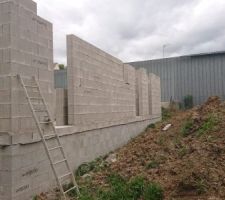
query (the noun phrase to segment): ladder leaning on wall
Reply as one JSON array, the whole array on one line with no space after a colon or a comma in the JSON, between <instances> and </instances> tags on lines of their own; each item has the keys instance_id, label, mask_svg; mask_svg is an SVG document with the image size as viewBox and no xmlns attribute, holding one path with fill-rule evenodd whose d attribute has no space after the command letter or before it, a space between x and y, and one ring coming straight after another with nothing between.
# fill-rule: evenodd
<instances>
[{"instance_id":1,"label":"ladder leaning on wall","mask_svg":"<svg viewBox=\"0 0 225 200\"><path fill-rule=\"evenodd\" d=\"M77 194L79 194L79 189L77 184L73 173L71 170L62 145L61 144L59 137L56 132L56 131L53 120L52 121L51 116L44 98L41 92L39 84L35 77L32 77L31 83L27 84L25 84L25 82L23 78L19 75L17 75L18 78L24 90L30 108L37 127L47 155L49 160L55 177L60 190L65 200L66 198L67 200L67 194L73 190L76 190ZM66 168L67 172L63 175L59 175L57 169L57 165L61 165L59 164L64 164ZM58 160L54 160L53 157L52 152L54 152L55 151L60 151L62 159ZM67 180L71 180L72 184L71 188L65 187L68 189L64 189L63 181ZM54 142L58 143L55 146L50 148L49 145L51 140L57 140ZM41 116L38 116L38 113L45 113L45 120L40 121ZM34 93L34 89L37 95L30 96L30 93ZM45 128L48 128L48 133L45 132ZM49 129L51 130L51 134L49 134Z\"/></svg>"}]
</instances>

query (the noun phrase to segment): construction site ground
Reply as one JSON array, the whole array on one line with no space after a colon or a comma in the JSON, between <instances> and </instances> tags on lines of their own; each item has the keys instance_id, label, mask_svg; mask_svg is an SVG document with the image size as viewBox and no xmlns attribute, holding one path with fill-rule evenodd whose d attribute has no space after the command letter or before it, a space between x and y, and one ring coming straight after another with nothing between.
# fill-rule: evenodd
<instances>
[{"instance_id":1,"label":"construction site ground","mask_svg":"<svg viewBox=\"0 0 225 200\"><path fill-rule=\"evenodd\" d=\"M76 175L81 192L79 199L86 200L106 199L125 200L135 199L140 200L158 200L162 199L169 200L225 200L225 103L221 101L218 97L210 97L206 103L202 105L189 110L182 111L174 109L163 110L163 121L156 124L152 124L142 133L137 137L131 140L128 144L106 156L97 159L90 163L83 163L76 172ZM34 198L39 200L54 199L60 199L56 196L49 198L49 194L42 194ZM77 194L71 193L69 197L74 198ZM167 126L167 130L163 130ZM119 184L120 186L114 184Z\"/></svg>"}]
</instances>

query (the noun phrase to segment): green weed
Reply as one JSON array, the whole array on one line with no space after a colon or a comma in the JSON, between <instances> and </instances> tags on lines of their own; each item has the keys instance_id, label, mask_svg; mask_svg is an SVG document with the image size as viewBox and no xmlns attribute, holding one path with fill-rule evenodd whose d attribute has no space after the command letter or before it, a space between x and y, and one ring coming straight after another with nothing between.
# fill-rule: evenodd
<instances>
[{"instance_id":1,"label":"green weed","mask_svg":"<svg viewBox=\"0 0 225 200\"><path fill-rule=\"evenodd\" d=\"M197 136L201 136L206 133L208 133L213 130L214 130L215 126L217 125L219 121L217 117L214 115L209 115L211 116L207 116L209 117L205 120L197 131Z\"/></svg>"},{"instance_id":2,"label":"green weed","mask_svg":"<svg viewBox=\"0 0 225 200\"><path fill-rule=\"evenodd\" d=\"M145 188L143 198L144 196L144 200L163 200L163 190L160 185L153 183L148 184Z\"/></svg>"},{"instance_id":3,"label":"green weed","mask_svg":"<svg viewBox=\"0 0 225 200\"><path fill-rule=\"evenodd\" d=\"M162 188L158 185L154 183L150 183L146 181L143 177L135 177L128 180L117 174L111 174L106 180L106 184L108 185L103 187L99 186L94 187L90 184L80 189L81 195L79 196L79 200L120 200L137 200L141 199L146 200L159 200L163 199L163 192ZM76 197L75 195L74 193L74 197Z\"/></svg>"},{"instance_id":4,"label":"green weed","mask_svg":"<svg viewBox=\"0 0 225 200\"><path fill-rule=\"evenodd\" d=\"M162 108L162 120L165 121L171 118L172 115L171 114L170 110L163 107Z\"/></svg>"},{"instance_id":5,"label":"green weed","mask_svg":"<svg viewBox=\"0 0 225 200\"><path fill-rule=\"evenodd\" d=\"M154 124L149 124L146 128L145 132L146 131L149 129L153 129L157 126Z\"/></svg>"},{"instance_id":6,"label":"green weed","mask_svg":"<svg viewBox=\"0 0 225 200\"><path fill-rule=\"evenodd\" d=\"M147 164L146 168L149 169L151 169L158 168L160 164L158 164L160 163L155 160L152 160L154 161L151 161Z\"/></svg>"},{"instance_id":7,"label":"green weed","mask_svg":"<svg viewBox=\"0 0 225 200\"><path fill-rule=\"evenodd\" d=\"M202 194L207 192L208 187L206 183L203 179L199 179L195 181L195 186L197 190L198 194Z\"/></svg>"},{"instance_id":8,"label":"green weed","mask_svg":"<svg viewBox=\"0 0 225 200\"><path fill-rule=\"evenodd\" d=\"M193 106L193 96L191 95L187 95L185 96L183 102L184 100L184 108L187 109L191 109Z\"/></svg>"},{"instance_id":9,"label":"green weed","mask_svg":"<svg viewBox=\"0 0 225 200\"><path fill-rule=\"evenodd\" d=\"M185 121L181 129L181 133L183 137L185 137L189 136L192 132L191 132L193 128L194 124L194 121L191 119L187 119L189 120Z\"/></svg>"},{"instance_id":10,"label":"green weed","mask_svg":"<svg viewBox=\"0 0 225 200\"><path fill-rule=\"evenodd\" d=\"M182 158L188 153L188 149L184 146L178 150L178 155L181 159Z\"/></svg>"},{"instance_id":11,"label":"green weed","mask_svg":"<svg viewBox=\"0 0 225 200\"><path fill-rule=\"evenodd\" d=\"M103 157L100 157L95 160L91 162L87 163L85 163L79 166L79 167L76 171L75 173L77 177L80 177L93 171L94 172L96 172L106 167L107 166L107 162L105 161Z\"/></svg>"}]
</instances>

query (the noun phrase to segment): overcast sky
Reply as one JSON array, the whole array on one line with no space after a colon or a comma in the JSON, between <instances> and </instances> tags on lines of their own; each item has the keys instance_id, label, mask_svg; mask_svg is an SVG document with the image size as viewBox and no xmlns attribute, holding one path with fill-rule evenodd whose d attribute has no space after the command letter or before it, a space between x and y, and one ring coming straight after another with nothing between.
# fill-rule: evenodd
<instances>
[{"instance_id":1,"label":"overcast sky","mask_svg":"<svg viewBox=\"0 0 225 200\"><path fill-rule=\"evenodd\" d=\"M54 29L54 56L55 62L66 63L66 34L74 34L106 51L107 52L123 60L124 62L157 58L161 58L162 54L163 44L169 44L165 49L165 54L167 57L187 54L217 51L225 50L225 0L35 0L38 4L38 14L53 23Z\"/></svg>"}]
</instances>

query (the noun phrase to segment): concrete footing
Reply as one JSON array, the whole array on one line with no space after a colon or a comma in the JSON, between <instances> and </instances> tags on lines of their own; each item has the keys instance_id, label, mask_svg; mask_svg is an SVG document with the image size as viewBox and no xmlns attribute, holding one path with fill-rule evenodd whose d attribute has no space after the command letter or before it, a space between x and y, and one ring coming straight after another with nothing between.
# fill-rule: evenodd
<instances>
[{"instance_id":1,"label":"concrete footing","mask_svg":"<svg viewBox=\"0 0 225 200\"><path fill-rule=\"evenodd\" d=\"M14 144L1 146L0 155L0 200L29 200L37 194L50 190L56 186L56 182L42 143L38 138L35 140L31 140L31 136L20 140L20 142ZM60 137L72 169L76 169L81 163L93 160L99 156L104 155L120 147L128 142L132 138L138 135L144 130L146 126L160 120L160 116L150 117L138 118L125 124L114 125L107 127L103 127L99 129L91 130L79 128L79 129L69 126L57 127L57 131ZM59 171L63 172L63 166L60 166ZM58 158L57 152L54 158ZM13 138L13 135L8 138ZM54 145L52 141L52 145Z\"/></svg>"}]
</instances>

